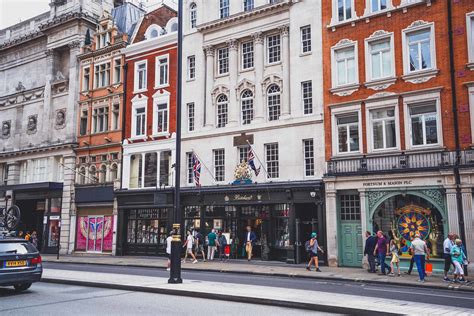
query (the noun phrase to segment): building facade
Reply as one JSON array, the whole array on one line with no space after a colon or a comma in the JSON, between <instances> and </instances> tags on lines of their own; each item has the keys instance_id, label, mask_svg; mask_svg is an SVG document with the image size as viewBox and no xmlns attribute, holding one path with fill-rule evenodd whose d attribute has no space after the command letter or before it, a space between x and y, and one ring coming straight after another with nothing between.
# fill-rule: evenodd
<instances>
[{"instance_id":1,"label":"building facade","mask_svg":"<svg viewBox=\"0 0 474 316\"><path fill-rule=\"evenodd\" d=\"M409 259L407 246L417 230L428 243L436 267L440 266L443 251L442 242L450 230L458 234L472 247L472 212L473 164L472 139L472 112L469 108L469 80L472 76L469 66L467 43L472 43L472 31L467 31L472 24L469 13L473 9L471 1L457 1L450 4L457 17L449 16L449 1L432 1L428 0L346 1L333 0L323 2L324 90L327 174L325 178L329 264L335 266L362 266L365 231L373 232L381 230L400 244L404 253L402 263ZM450 53L450 33L454 37L455 56ZM453 30L449 30L449 20L454 22ZM455 67L450 66L454 57Z\"/></svg>"},{"instance_id":2,"label":"building facade","mask_svg":"<svg viewBox=\"0 0 474 316\"><path fill-rule=\"evenodd\" d=\"M77 58L87 30L94 30L98 19L106 9L109 13L114 5L114 1L71 0L73 1L50 1L50 11L0 31L0 120L2 125L0 163L1 176L0 191L0 207L9 207L16 204L22 211L20 230L38 232L41 252L57 252L60 247L62 253L70 253L74 248L74 239L70 232L72 227L71 216L74 212L74 186L76 134L76 107L79 94L78 76L79 70Z\"/></svg>"},{"instance_id":3,"label":"building facade","mask_svg":"<svg viewBox=\"0 0 474 316\"><path fill-rule=\"evenodd\" d=\"M91 42L87 42L79 56L79 83L80 87L77 132L76 165L75 204L76 212L71 219L75 226L75 230L71 229L71 233L75 235L75 251L91 253L115 253L117 213L117 208L114 196L114 183L119 189L120 183L124 103L123 95L125 90L124 57L121 50L126 47L128 40L128 35L133 33L133 26L144 14L143 10L129 3L113 9L111 13L105 12L99 21Z\"/></svg>"},{"instance_id":4,"label":"building facade","mask_svg":"<svg viewBox=\"0 0 474 316\"><path fill-rule=\"evenodd\" d=\"M323 116L321 16L321 1L272 1L264 0L246 1L230 0L213 2L197 0L184 3L183 76L183 115L182 170L184 221L185 229L197 229L206 234L213 228L229 234L237 246L235 255L240 257L245 226L251 226L258 236L254 254L259 258L299 262L302 257L301 244L308 239L311 231L318 231L325 244L322 180L324 171L323 144ZM249 158L255 165L255 171L249 170ZM200 163L199 180L194 174Z\"/></svg>"},{"instance_id":5,"label":"building facade","mask_svg":"<svg viewBox=\"0 0 474 316\"><path fill-rule=\"evenodd\" d=\"M123 163L121 188L116 191L119 212L117 254L130 255L152 255L165 254L167 236L172 224L173 192L175 148L177 64L177 12L164 4L160 7L148 13L139 21L131 40L131 44L122 50L125 55L127 74L125 120L125 135L123 141Z\"/></svg>"}]
</instances>

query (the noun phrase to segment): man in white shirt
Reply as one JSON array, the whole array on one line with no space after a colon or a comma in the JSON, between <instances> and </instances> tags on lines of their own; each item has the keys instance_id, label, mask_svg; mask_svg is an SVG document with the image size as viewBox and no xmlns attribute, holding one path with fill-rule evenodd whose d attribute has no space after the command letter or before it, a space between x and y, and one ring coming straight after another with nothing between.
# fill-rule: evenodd
<instances>
[{"instance_id":1,"label":"man in white shirt","mask_svg":"<svg viewBox=\"0 0 474 316\"><path fill-rule=\"evenodd\" d=\"M444 276L443 280L448 282L451 281L448 277L448 273L452 265L454 269L453 261L452 263L451 251L454 244L454 238L455 234L451 232L447 235L449 236L444 240L443 244L444 262Z\"/></svg>"},{"instance_id":2,"label":"man in white shirt","mask_svg":"<svg viewBox=\"0 0 474 316\"><path fill-rule=\"evenodd\" d=\"M169 234L169 235L166 240L166 252L168 257L167 270L168 272L170 269L171 260L170 262L171 256L171 247L173 231L172 230Z\"/></svg>"},{"instance_id":3,"label":"man in white shirt","mask_svg":"<svg viewBox=\"0 0 474 316\"><path fill-rule=\"evenodd\" d=\"M186 248L185 258L184 256L183 264L184 262L185 264L188 254L193 258L193 264L197 263L197 260L193 252L194 242L194 238L192 235L191 231L188 231L187 234L187 238L185 244L182 246Z\"/></svg>"},{"instance_id":4,"label":"man in white shirt","mask_svg":"<svg viewBox=\"0 0 474 316\"><path fill-rule=\"evenodd\" d=\"M423 283L426 275L425 270L426 255L429 255L429 251L426 245L426 242L421 239L420 237L420 233L417 232L415 235L415 239L413 240L410 248L413 254L414 260L416 264L419 276L419 281Z\"/></svg>"}]
</instances>

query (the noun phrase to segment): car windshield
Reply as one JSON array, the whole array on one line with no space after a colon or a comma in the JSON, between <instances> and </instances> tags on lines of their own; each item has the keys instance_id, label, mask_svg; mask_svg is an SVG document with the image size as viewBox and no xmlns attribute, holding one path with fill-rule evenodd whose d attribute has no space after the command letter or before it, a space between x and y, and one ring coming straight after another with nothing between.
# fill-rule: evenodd
<instances>
[{"instance_id":1,"label":"car windshield","mask_svg":"<svg viewBox=\"0 0 474 316\"><path fill-rule=\"evenodd\" d=\"M0 255L11 254L28 254L29 250L29 248L26 242L22 243L23 242L5 243L0 242Z\"/></svg>"}]
</instances>

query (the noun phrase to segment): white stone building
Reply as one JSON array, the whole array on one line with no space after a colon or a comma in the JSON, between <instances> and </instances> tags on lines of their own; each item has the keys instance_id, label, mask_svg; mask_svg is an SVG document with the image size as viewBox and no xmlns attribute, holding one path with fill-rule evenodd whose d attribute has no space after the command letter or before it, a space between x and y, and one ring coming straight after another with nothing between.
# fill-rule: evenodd
<instances>
[{"instance_id":1,"label":"white stone building","mask_svg":"<svg viewBox=\"0 0 474 316\"><path fill-rule=\"evenodd\" d=\"M186 228L199 228L203 231L215 228L240 235L246 225L251 225L258 235L256 255L266 259L299 260L295 245L307 239L309 232L323 229L320 183L324 172L323 102L322 85L321 2L317 1L222 0L218 1L189 0L185 2L184 15L183 63L185 72L182 109L183 141L182 145L183 161L182 183L187 186L183 202ZM252 184L235 184L234 169L243 160L248 159L249 142L257 157L255 161L257 168L263 163L262 170L258 176L253 175ZM193 176L192 153L202 162L200 187L195 187ZM200 197L194 199L196 191Z\"/></svg>"}]
</instances>

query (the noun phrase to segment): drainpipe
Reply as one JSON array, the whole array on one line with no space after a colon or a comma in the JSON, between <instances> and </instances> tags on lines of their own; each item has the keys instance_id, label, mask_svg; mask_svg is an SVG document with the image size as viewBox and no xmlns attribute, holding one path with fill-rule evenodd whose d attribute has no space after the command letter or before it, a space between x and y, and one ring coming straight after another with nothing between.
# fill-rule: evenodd
<instances>
[{"instance_id":1,"label":"drainpipe","mask_svg":"<svg viewBox=\"0 0 474 316\"><path fill-rule=\"evenodd\" d=\"M456 198L458 214L458 219L460 227L460 237L465 243L466 241L463 211L461 188L461 181L459 169L461 150L459 134L457 104L457 99L455 77L455 66L454 55L453 32L452 2L451 0L447 0L448 27L449 45L451 86L452 107L455 139L456 153L454 169L453 169L455 178L456 190Z\"/></svg>"}]
</instances>

